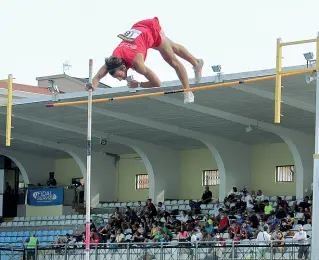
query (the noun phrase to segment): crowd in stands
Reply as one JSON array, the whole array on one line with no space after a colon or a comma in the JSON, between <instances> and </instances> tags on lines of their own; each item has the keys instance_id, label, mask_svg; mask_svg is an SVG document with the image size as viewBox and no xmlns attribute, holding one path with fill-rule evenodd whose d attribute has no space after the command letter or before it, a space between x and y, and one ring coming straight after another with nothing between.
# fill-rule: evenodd
<instances>
[{"instance_id":1,"label":"crowd in stands","mask_svg":"<svg viewBox=\"0 0 319 260\"><path fill-rule=\"evenodd\" d=\"M295 240L306 240L309 236L302 228L312 224L311 204L307 196L301 201L295 201L290 207L287 201L277 196L277 202L272 206L262 193L262 190L248 192L246 187L239 192L235 186L222 203L213 200L211 191L206 187L201 199L197 201L189 200L189 209L181 212L175 210L168 212L165 205L160 201L157 206L148 198L144 204L140 200L137 207L132 208L128 205L124 210L117 207L109 219L108 222L96 227L92 220L91 229L91 242L96 243L153 242L161 242L165 243L174 240L182 242L207 241L222 241L231 240L239 243L241 240L254 239L258 241L263 240L279 240L278 245L284 245L286 237ZM67 237L65 241L59 241L59 243L68 243L70 244L83 243L85 236L85 232L79 236ZM202 214L202 206L213 203L213 213L208 215Z\"/></svg>"}]
</instances>

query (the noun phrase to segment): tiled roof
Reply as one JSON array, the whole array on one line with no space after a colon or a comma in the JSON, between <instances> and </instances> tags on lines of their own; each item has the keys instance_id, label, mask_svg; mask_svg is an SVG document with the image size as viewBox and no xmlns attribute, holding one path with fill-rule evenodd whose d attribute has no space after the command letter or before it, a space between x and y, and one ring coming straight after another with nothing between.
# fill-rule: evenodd
<instances>
[{"instance_id":1,"label":"tiled roof","mask_svg":"<svg viewBox=\"0 0 319 260\"><path fill-rule=\"evenodd\" d=\"M48 89L44 88L42 88L35 86L28 85L22 84L13 83L13 90L26 92L38 94L48 95L52 95L52 94ZM0 82L0 88L4 88L7 89L8 87L7 82Z\"/></svg>"}]
</instances>

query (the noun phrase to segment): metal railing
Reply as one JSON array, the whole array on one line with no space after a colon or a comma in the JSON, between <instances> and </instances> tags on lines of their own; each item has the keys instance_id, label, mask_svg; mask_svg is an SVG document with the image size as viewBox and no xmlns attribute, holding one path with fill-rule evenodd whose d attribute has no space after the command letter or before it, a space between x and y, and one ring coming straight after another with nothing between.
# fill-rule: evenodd
<instances>
[{"instance_id":1,"label":"metal railing","mask_svg":"<svg viewBox=\"0 0 319 260\"><path fill-rule=\"evenodd\" d=\"M311 259L310 252L310 239L303 244L296 244L289 240L282 246L277 246L277 241L271 241L267 244L255 241L225 242L202 242L192 243L188 242L150 243L132 243L110 244L97 244L91 245L90 254L90 259L95 260L149 260L153 259L160 260L205 260L230 259L235 260L254 259L287 260L299 259L301 253L308 255L307 259ZM16 259L49 260L84 260L85 256L85 249L84 244L78 244L76 245L52 245L44 247L40 246L34 250L21 247L0 246L0 260Z\"/></svg>"}]
</instances>

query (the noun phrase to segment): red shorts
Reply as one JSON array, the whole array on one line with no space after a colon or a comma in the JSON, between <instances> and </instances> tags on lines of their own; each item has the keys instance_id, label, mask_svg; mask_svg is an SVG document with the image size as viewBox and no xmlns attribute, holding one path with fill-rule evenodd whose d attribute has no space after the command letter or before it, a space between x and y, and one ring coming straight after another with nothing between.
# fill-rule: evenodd
<instances>
[{"instance_id":1,"label":"red shorts","mask_svg":"<svg viewBox=\"0 0 319 260\"><path fill-rule=\"evenodd\" d=\"M149 19L140 21L133 25L132 28L133 29L139 29L143 30L143 34L148 34L148 47L151 48L155 48L159 46L161 44L162 40L160 33L162 29L160 25L159 20L157 17L152 18L154 19Z\"/></svg>"},{"instance_id":2,"label":"red shorts","mask_svg":"<svg viewBox=\"0 0 319 260\"><path fill-rule=\"evenodd\" d=\"M161 30L161 25L160 27L159 21L157 17L141 21L134 24L131 29L138 31L138 36L132 41L127 41L123 40L117 47L114 51L112 55L118 57L122 58L126 63L129 68L131 68L134 57L139 53L143 54L144 60L146 59L148 49L158 47L162 43L162 39L160 34Z\"/></svg>"}]
</instances>

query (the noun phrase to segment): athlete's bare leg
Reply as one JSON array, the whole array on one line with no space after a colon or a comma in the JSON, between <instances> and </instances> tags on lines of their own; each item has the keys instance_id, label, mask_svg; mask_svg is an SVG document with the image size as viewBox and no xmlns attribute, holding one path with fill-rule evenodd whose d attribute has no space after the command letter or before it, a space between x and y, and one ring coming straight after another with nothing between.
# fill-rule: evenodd
<instances>
[{"instance_id":1,"label":"athlete's bare leg","mask_svg":"<svg viewBox=\"0 0 319 260\"><path fill-rule=\"evenodd\" d=\"M169 40L165 35L163 31L161 31L162 42L158 47L154 48L159 51L161 54L164 60L173 68L174 68L184 88L189 88L189 82L187 73L185 68L180 61L176 57Z\"/></svg>"},{"instance_id":2,"label":"athlete's bare leg","mask_svg":"<svg viewBox=\"0 0 319 260\"><path fill-rule=\"evenodd\" d=\"M199 61L192 55L191 55L185 47L179 44L173 42L173 41L166 37L169 41L174 53L181 58L187 61L193 65L193 67L196 67L198 65Z\"/></svg>"},{"instance_id":3,"label":"athlete's bare leg","mask_svg":"<svg viewBox=\"0 0 319 260\"><path fill-rule=\"evenodd\" d=\"M165 36L165 35L162 29L160 33L161 35L162 41L161 45L156 48L161 54L164 60L172 66L175 70L178 76L181 81L184 88L187 89L189 88L189 82L187 73L185 68L175 55L175 54L192 64L195 74L195 83L199 83L201 76L201 72L203 65L203 60L197 59L188 52L186 48L181 45L177 44L173 42ZM194 103L194 96L192 92L188 91L189 92L184 92L184 103Z\"/></svg>"},{"instance_id":4,"label":"athlete's bare leg","mask_svg":"<svg viewBox=\"0 0 319 260\"><path fill-rule=\"evenodd\" d=\"M176 55L187 61L193 65L193 69L195 74L195 83L199 83L201 79L202 75L202 68L204 64L204 61L201 59L197 59L192 55L191 55L185 47L179 44L173 42L172 40L168 39L173 50Z\"/></svg>"}]
</instances>

